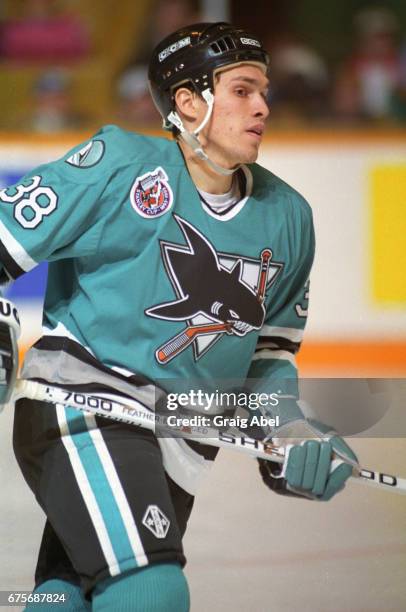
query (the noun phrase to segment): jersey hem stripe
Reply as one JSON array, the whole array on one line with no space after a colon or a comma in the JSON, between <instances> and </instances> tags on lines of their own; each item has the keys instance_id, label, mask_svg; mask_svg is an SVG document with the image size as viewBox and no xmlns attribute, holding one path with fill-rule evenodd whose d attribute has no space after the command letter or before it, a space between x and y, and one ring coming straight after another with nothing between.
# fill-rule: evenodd
<instances>
[{"instance_id":1,"label":"jersey hem stripe","mask_svg":"<svg viewBox=\"0 0 406 612\"><path fill-rule=\"evenodd\" d=\"M80 344L66 337L60 336L44 336L32 347L38 350L49 351L60 351L66 353L79 360L103 372L128 383L132 383L138 386L145 386L154 384L144 376L134 373L130 376L126 376L103 364Z\"/></svg>"}]
</instances>

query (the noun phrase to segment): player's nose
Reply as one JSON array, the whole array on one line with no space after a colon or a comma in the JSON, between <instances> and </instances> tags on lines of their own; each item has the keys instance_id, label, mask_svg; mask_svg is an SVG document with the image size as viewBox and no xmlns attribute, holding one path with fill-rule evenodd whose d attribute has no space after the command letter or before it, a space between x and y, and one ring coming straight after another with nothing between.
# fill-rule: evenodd
<instances>
[{"instance_id":1,"label":"player's nose","mask_svg":"<svg viewBox=\"0 0 406 612\"><path fill-rule=\"evenodd\" d=\"M262 94L258 93L255 97L254 106L254 113L256 117L262 117L265 119L268 117L269 113L269 108L268 104L266 100Z\"/></svg>"}]
</instances>

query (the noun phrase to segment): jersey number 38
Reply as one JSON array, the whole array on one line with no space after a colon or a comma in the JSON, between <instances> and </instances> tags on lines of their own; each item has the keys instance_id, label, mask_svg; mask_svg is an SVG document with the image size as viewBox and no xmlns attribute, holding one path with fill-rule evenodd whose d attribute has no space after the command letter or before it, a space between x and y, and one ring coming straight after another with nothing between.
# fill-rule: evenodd
<instances>
[{"instance_id":1,"label":"jersey number 38","mask_svg":"<svg viewBox=\"0 0 406 612\"><path fill-rule=\"evenodd\" d=\"M58 197L52 188L40 185L41 181L41 176L33 176L28 185L20 184L12 188L6 189L0 191L0 202L14 205L14 218L23 228L30 229L36 228L42 221L44 216L50 215L57 208Z\"/></svg>"}]
</instances>

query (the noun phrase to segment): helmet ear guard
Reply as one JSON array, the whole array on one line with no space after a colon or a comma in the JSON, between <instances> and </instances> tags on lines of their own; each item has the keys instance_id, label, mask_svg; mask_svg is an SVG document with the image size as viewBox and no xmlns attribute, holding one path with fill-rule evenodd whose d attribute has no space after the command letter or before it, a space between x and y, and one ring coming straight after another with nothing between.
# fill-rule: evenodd
<instances>
[{"instance_id":1,"label":"helmet ear guard","mask_svg":"<svg viewBox=\"0 0 406 612\"><path fill-rule=\"evenodd\" d=\"M214 103L214 96L210 89L205 89L201 95L205 101L208 107L206 114L203 120L199 126L192 133L197 136L201 130L205 127L209 120L211 115ZM172 124L182 133L186 130L184 129L183 123L178 114L175 109L175 111L171 111L168 115L167 120Z\"/></svg>"},{"instance_id":2,"label":"helmet ear guard","mask_svg":"<svg viewBox=\"0 0 406 612\"><path fill-rule=\"evenodd\" d=\"M204 151L198 137L199 132L200 132L210 119L214 103L214 96L210 89L207 89L202 92L202 96L206 102L208 106L206 114L201 124L191 133L186 130L181 119L176 111L171 111L168 116L168 121L176 127L179 131L183 140L189 145L197 156L204 161L216 172L223 175L230 175L234 173L237 168L230 169L220 166L210 159Z\"/></svg>"}]
</instances>

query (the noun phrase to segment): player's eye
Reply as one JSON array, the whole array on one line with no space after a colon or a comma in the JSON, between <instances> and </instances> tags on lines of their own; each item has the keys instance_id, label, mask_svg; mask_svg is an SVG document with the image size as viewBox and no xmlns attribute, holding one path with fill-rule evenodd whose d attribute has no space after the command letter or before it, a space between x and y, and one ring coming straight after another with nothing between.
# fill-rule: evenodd
<instances>
[{"instance_id":1,"label":"player's eye","mask_svg":"<svg viewBox=\"0 0 406 612\"><path fill-rule=\"evenodd\" d=\"M236 88L235 92L238 96L243 97L245 97L247 94L247 90L244 88L238 87L240 88Z\"/></svg>"}]
</instances>

